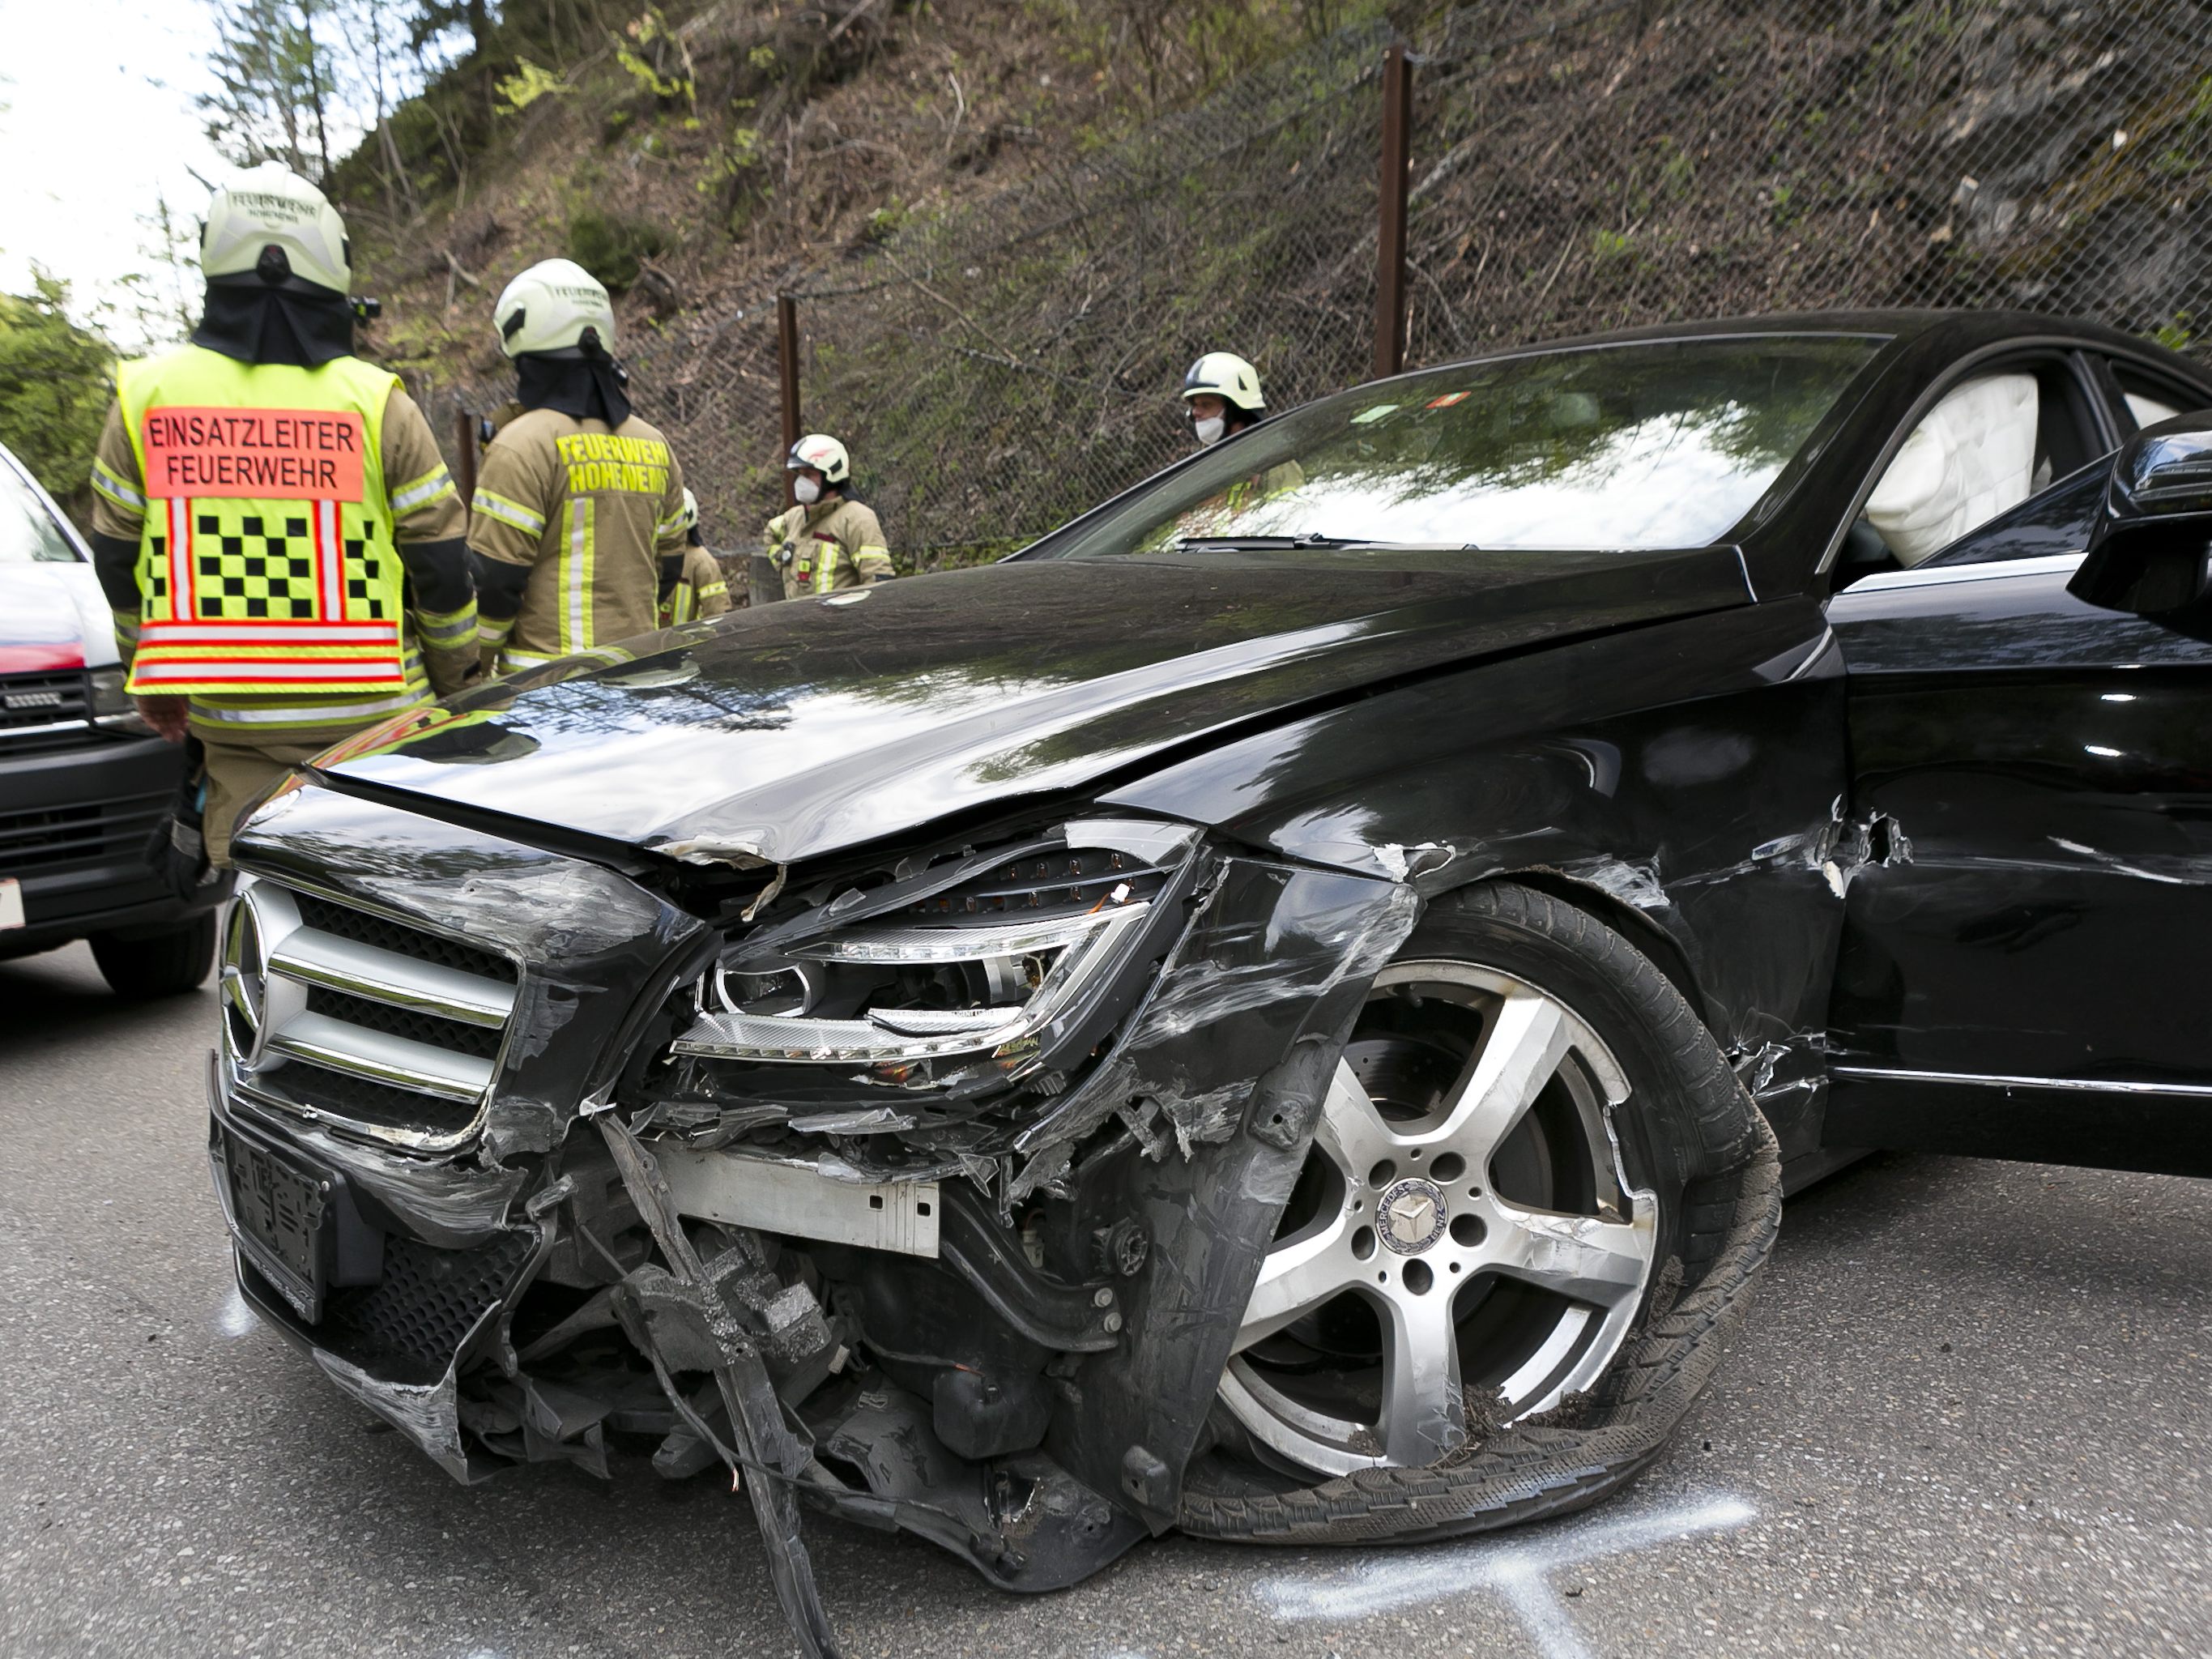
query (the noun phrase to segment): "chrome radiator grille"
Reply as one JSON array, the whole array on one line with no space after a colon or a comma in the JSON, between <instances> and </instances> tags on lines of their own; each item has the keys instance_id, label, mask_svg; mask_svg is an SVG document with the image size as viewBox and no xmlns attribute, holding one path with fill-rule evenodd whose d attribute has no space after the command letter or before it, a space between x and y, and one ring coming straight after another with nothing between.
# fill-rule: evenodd
<instances>
[{"instance_id":1,"label":"chrome radiator grille","mask_svg":"<svg viewBox=\"0 0 2212 1659\"><path fill-rule=\"evenodd\" d=\"M514 962L495 951L317 894L263 879L249 884L234 905L226 936L222 978L223 1039L246 1087L266 1101L355 1133L422 1151L441 1151L463 1143L475 1132L493 1086L520 975Z\"/></svg>"}]
</instances>

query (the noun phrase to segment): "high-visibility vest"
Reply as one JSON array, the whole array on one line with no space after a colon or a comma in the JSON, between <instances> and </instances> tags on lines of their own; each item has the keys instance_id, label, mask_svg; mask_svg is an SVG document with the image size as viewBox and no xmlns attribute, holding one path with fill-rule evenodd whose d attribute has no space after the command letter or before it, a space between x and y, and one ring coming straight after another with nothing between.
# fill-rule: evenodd
<instances>
[{"instance_id":1,"label":"high-visibility vest","mask_svg":"<svg viewBox=\"0 0 2212 1659\"><path fill-rule=\"evenodd\" d=\"M137 567L143 608L128 689L134 694L224 693L341 694L407 689L402 635L404 580L381 463L381 420L397 377L349 356L314 368L246 363L194 345L122 368L117 379L121 410L147 495Z\"/></svg>"}]
</instances>

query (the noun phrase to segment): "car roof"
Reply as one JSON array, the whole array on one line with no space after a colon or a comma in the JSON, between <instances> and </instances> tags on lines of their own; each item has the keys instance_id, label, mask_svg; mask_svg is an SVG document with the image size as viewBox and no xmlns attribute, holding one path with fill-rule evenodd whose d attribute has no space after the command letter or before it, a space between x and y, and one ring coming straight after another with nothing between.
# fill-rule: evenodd
<instances>
[{"instance_id":1,"label":"car roof","mask_svg":"<svg viewBox=\"0 0 2212 1659\"><path fill-rule=\"evenodd\" d=\"M2086 319L2012 309L1948 309L1897 307L1760 313L1648 325L1534 342L1436 367L1452 367L1572 348L1762 334L1827 334L1886 337L1896 343L1924 343L1963 352L2014 338L2063 338L2121 351L2185 370L2199 381L2212 380L2212 369L2139 336Z\"/></svg>"}]
</instances>

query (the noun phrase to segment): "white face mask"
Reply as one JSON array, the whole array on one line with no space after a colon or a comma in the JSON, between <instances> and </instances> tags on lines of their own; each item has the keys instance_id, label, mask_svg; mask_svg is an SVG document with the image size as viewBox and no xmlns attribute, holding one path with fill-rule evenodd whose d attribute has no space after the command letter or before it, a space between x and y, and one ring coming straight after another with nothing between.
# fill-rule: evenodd
<instances>
[{"instance_id":1,"label":"white face mask","mask_svg":"<svg viewBox=\"0 0 2212 1659\"><path fill-rule=\"evenodd\" d=\"M1194 431L1201 446L1210 446L1221 439L1225 430L1225 416L1218 416L1194 421Z\"/></svg>"},{"instance_id":2,"label":"white face mask","mask_svg":"<svg viewBox=\"0 0 2212 1659\"><path fill-rule=\"evenodd\" d=\"M798 502L803 505L812 505L819 500L821 491L819 484L811 477L801 476L795 479L793 485L793 495Z\"/></svg>"}]
</instances>

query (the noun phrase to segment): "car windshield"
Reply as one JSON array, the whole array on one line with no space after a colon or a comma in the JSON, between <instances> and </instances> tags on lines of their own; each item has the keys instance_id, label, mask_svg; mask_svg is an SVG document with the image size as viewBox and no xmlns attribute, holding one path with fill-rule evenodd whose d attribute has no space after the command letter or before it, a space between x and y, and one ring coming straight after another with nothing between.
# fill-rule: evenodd
<instances>
[{"instance_id":1,"label":"car windshield","mask_svg":"<svg viewBox=\"0 0 2212 1659\"><path fill-rule=\"evenodd\" d=\"M79 555L40 495L13 467L0 460L0 562L75 562Z\"/></svg>"},{"instance_id":2,"label":"car windshield","mask_svg":"<svg viewBox=\"0 0 2212 1659\"><path fill-rule=\"evenodd\" d=\"M1228 544L1261 551L1334 544L1495 549L1677 549L1711 544L1758 505L1846 387L1885 343L1875 336L1798 335L1680 340L1555 350L1439 371L1325 399L1271 421L1102 514L1036 556L1065 557L1204 550Z\"/></svg>"}]
</instances>

